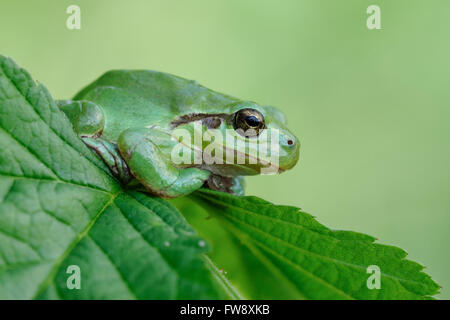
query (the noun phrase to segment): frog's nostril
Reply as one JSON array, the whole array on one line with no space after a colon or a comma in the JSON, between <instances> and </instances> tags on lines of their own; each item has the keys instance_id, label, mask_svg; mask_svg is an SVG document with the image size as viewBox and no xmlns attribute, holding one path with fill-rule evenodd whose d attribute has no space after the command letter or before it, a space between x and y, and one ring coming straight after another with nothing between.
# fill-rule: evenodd
<instances>
[{"instance_id":1,"label":"frog's nostril","mask_svg":"<svg viewBox=\"0 0 450 320\"><path fill-rule=\"evenodd\" d=\"M292 141L294 140L288 139L287 142L288 145L293 145L294 142Z\"/></svg>"}]
</instances>

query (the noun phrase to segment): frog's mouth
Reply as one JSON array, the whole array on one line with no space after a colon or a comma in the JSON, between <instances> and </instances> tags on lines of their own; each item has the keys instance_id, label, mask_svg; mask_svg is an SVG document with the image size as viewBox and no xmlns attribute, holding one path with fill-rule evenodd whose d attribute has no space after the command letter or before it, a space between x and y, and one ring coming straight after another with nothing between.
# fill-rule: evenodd
<instances>
[{"instance_id":1,"label":"frog's mouth","mask_svg":"<svg viewBox=\"0 0 450 320\"><path fill-rule=\"evenodd\" d=\"M223 158L217 159L221 162L216 162L213 156L209 156L210 161L205 161L204 152L200 147L179 140L176 136L172 135L172 137L184 146L196 153L198 158L202 158L201 163L185 163L184 166L189 166L191 165L203 167L208 170L222 176L224 176L270 174L281 173L293 167L297 161L283 161L283 163L279 162L279 156L267 156L262 158L254 154L241 151L223 144L217 147L223 148ZM179 117L171 123L176 127L182 124L207 118L208 120L220 115L202 114L189 114L184 116ZM233 154L230 160L226 159L225 155ZM223 114L224 117L230 115Z\"/></svg>"},{"instance_id":2,"label":"frog's mouth","mask_svg":"<svg viewBox=\"0 0 450 320\"><path fill-rule=\"evenodd\" d=\"M235 175L250 175L283 173L286 169L279 166L278 161L271 161L266 159L262 159L250 154L244 153L240 151L229 148L225 146L224 149L225 152L235 152L235 156L232 162L220 164L214 164L218 167L222 166L230 168L231 167L235 167L236 169ZM244 159L244 163L239 163L234 160L239 159L239 158Z\"/></svg>"}]
</instances>

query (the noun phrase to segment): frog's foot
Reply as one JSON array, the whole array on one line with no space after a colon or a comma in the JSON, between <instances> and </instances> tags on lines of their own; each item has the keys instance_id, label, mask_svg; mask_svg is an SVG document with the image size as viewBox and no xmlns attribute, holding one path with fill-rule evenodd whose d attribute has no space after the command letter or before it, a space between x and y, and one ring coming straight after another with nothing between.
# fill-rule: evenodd
<instances>
[{"instance_id":1,"label":"frog's foot","mask_svg":"<svg viewBox=\"0 0 450 320\"><path fill-rule=\"evenodd\" d=\"M244 180L242 176L234 177L226 177L218 175L212 174L205 183L204 186L212 190L220 191L232 194L239 196L244 196Z\"/></svg>"},{"instance_id":2,"label":"frog's foot","mask_svg":"<svg viewBox=\"0 0 450 320\"><path fill-rule=\"evenodd\" d=\"M100 157L108 167L115 177L120 180L124 184L128 184L133 178L126 163L121 156L118 149L116 145L106 140L101 138L81 137L84 143Z\"/></svg>"},{"instance_id":3,"label":"frog's foot","mask_svg":"<svg viewBox=\"0 0 450 320\"><path fill-rule=\"evenodd\" d=\"M170 151L175 143L167 133L150 128L126 129L120 136L118 140L118 146L120 153L127 164L134 177L142 183L148 191L156 195L166 198L173 198L186 195L201 187L206 179L210 176L211 172L197 168L181 168L174 165L170 159Z\"/></svg>"}]
</instances>

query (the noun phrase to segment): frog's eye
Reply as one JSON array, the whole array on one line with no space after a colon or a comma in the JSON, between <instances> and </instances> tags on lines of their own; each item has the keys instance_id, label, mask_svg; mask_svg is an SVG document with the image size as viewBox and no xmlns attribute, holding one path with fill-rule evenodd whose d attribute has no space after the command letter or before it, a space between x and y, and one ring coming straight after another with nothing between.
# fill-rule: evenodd
<instances>
[{"instance_id":1,"label":"frog's eye","mask_svg":"<svg viewBox=\"0 0 450 320\"><path fill-rule=\"evenodd\" d=\"M251 137L258 136L261 130L265 129L265 123L263 115L257 110L249 108L245 108L247 109L242 109L238 111L234 114L233 122L233 126L236 131L242 135L246 137Z\"/></svg>"}]
</instances>

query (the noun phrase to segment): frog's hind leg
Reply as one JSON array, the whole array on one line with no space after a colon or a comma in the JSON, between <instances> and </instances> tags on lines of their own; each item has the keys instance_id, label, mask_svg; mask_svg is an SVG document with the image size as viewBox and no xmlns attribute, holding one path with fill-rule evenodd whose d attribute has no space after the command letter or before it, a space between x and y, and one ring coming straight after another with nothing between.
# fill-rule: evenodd
<instances>
[{"instance_id":1,"label":"frog's hind leg","mask_svg":"<svg viewBox=\"0 0 450 320\"><path fill-rule=\"evenodd\" d=\"M82 101L66 100L57 100L56 102L58 106L64 113L72 124L74 131L81 137L96 137L100 136L103 130L105 122L104 115L102 109L94 103L90 101L80 100Z\"/></svg>"},{"instance_id":2,"label":"frog's hind leg","mask_svg":"<svg viewBox=\"0 0 450 320\"><path fill-rule=\"evenodd\" d=\"M133 178L125 161L121 156L119 151L116 145L106 140L101 138L81 137L84 143L100 157L108 167L115 177L119 180L125 185L129 183Z\"/></svg>"},{"instance_id":3,"label":"frog's hind leg","mask_svg":"<svg viewBox=\"0 0 450 320\"><path fill-rule=\"evenodd\" d=\"M130 172L126 163L121 156L116 145L100 137L104 127L105 122L103 113L101 108L94 103L89 101L57 100L57 104L67 117L72 124L74 130L87 146L99 156L109 168L112 174L124 184L128 184L132 179Z\"/></svg>"},{"instance_id":4,"label":"frog's hind leg","mask_svg":"<svg viewBox=\"0 0 450 320\"><path fill-rule=\"evenodd\" d=\"M155 129L147 128L140 128L138 129L128 129L121 134L118 140L118 147L122 156L128 165L132 174L152 193L159 196L167 198L173 198L182 196L190 193L201 187L206 179L210 176L211 172L201 169L192 167L188 168L183 168L175 166L170 159L172 148L176 145L177 141L172 140L170 134Z\"/></svg>"}]
</instances>

